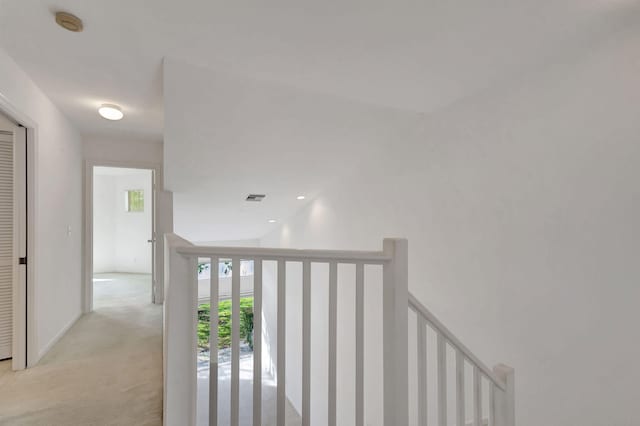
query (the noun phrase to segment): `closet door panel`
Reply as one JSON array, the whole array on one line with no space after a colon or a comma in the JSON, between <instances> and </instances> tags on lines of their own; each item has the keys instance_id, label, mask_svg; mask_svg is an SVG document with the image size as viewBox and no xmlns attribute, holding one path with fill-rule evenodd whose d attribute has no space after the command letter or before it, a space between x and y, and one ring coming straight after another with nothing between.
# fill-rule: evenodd
<instances>
[{"instance_id":1,"label":"closet door panel","mask_svg":"<svg viewBox=\"0 0 640 426\"><path fill-rule=\"evenodd\" d=\"M12 339L13 323L12 295L15 270L14 252L14 149L13 132L5 130L0 130L0 359L12 357Z\"/></svg>"}]
</instances>

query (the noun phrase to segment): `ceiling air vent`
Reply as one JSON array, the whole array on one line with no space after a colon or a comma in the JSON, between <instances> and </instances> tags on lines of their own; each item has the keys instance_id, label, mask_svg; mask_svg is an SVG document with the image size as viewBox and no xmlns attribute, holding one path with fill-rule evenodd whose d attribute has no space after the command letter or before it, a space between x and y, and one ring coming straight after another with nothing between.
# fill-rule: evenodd
<instances>
[{"instance_id":1,"label":"ceiling air vent","mask_svg":"<svg viewBox=\"0 0 640 426\"><path fill-rule=\"evenodd\" d=\"M267 195L261 194L250 194L246 197L246 201L257 202L258 202L262 201L265 197Z\"/></svg>"}]
</instances>

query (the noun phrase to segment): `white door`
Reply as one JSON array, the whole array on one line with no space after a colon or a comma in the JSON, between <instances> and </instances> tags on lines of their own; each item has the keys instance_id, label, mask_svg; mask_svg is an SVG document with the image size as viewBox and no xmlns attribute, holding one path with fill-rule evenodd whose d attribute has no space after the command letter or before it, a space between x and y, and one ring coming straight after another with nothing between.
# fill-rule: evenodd
<instances>
[{"instance_id":1,"label":"white door","mask_svg":"<svg viewBox=\"0 0 640 426\"><path fill-rule=\"evenodd\" d=\"M152 207L151 216L151 221L152 223L150 239L147 241L151 244L152 256L151 254L152 273L151 303L157 303L156 298L158 273L157 269L159 264L157 260L158 251L156 246L158 245L156 227L156 198L155 194L156 190L156 173L154 169L152 171L151 209Z\"/></svg>"},{"instance_id":2,"label":"white door","mask_svg":"<svg viewBox=\"0 0 640 426\"><path fill-rule=\"evenodd\" d=\"M13 357L13 345L25 343L25 336L14 336L14 304L23 301L26 279L26 136L25 129L19 127L0 114L0 360Z\"/></svg>"}]
</instances>

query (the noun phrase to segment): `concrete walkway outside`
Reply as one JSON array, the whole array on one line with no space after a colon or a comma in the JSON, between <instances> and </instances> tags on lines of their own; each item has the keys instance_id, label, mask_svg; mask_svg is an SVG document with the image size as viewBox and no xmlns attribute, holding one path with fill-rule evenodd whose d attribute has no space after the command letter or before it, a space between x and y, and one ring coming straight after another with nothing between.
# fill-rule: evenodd
<instances>
[{"instance_id":1,"label":"concrete walkway outside","mask_svg":"<svg viewBox=\"0 0 640 426\"><path fill-rule=\"evenodd\" d=\"M244 425L252 425L253 397L253 352L240 355L240 377L239 424ZM197 426L208 426L209 400L209 365L207 352L206 356L199 357L198 363ZM218 390L218 425L230 425L231 362L227 361L219 363ZM276 383L271 375L263 370L262 379L262 426L276 426L276 404L277 400ZM298 426L302 424L302 418L287 398L285 412L285 426Z\"/></svg>"}]
</instances>

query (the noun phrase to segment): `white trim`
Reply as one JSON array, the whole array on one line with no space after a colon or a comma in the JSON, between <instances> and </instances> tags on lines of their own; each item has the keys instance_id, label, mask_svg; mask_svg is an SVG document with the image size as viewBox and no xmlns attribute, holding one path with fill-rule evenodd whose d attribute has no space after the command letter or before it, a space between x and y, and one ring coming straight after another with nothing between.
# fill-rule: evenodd
<instances>
[{"instance_id":1,"label":"white trim","mask_svg":"<svg viewBox=\"0 0 640 426\"><path fill-rule=\"evenodd\" d=\"M14 228L13 273L13 286L12 295L13 323L12 366L13 370L21 370L25 368L27 363L26 354L26 331L24 319L27 313L27 293L26 289L27 279L27 265L22 266L18 263L18 259L27 256L27 190L26 186L27 144L27 134L26 129L15 125L13 141L14 147L14 219L13 224Z\"/></svg>"},{"instance_id":2,"label":"white trim","mask_svg":"<svg viewBox=\"0 0 640 426\"><path fill-rule=\"evenodd\" d=\"M189 256L193 256L197 255L202 257L213 256L218 256L222 258L229 257L238 256L244 260L249 260L255 258L260 258L264 260L279 260L285 258L288 260L309 260L315 262L328 262L333 260L337 260L341 263L353 263L364 262L368 264L382 264L393 259L382 252L372 251L344 251L322 250L308 250L254 247L223 247L201 246L178 247L178 253Z\"/></svg>"},{"instance_id":3,"label":"white trim","mask_svg":"<svg viewBox=\"0 0 640 426\"><path fill-rule=\"evenodd\" d=\"M63 329L58 332L54 338L49 341L40 351L37 355L37 358L34 363L38 363L47 353L76 323L84 314L80 313L74 317Z\"/></svg>"},{"instance_id":4,"label":"white trim","mask_svg":"<svg viewBox=\"0 0 640 426\"><path fill-rule=\"evenodd\" d=\"M28 128L37 128L37 123L33 120L27 115L23 113L14 107L7 97L0 93L0 110L6 115L20 124Z\"/></svg>"},{"instance_id":5,"label":"white trim","mask_svg":"<svg viewBox=\"0 0 640 426\"><path fill-rule=\"evenodd\" d=\"M38 149L38 125L36 121L16 108L7 97L0 93L0 111L26 128L27 138L27 255L26 314L23 315L25 306L14 306L14 333L26 334L26 348L21 345L13 348L13 357L26 360L26 368L32 367L38 362L39 358L33 349L37 347L37 313L35 307L35 286L37 282L36 265L38 260L35 255L36 237L38 231L35 213L38 208L37 198L38 190L37 177L38 173L36 161ZM25 368L14 364L12 368L17 369Z\"/></svg>"},{"instance_id":6,"label":"white trim","mask_svg":"<svg viewBox=\"0 0 640 426\"><path fill-rule=\"evenodd\" d=\"M35 288L37 282L37 269L38 259L36 255L36 247L38 243L38 227L36 219L36 213L39 209L38 196L39 191L38 178L38 172L36 160L39 148L39 144L37 136L38 131L37 127L27 127L27 216L27 312L26 316L27 350L27 368L34 366L37 362L36 351L32 348L37 348L38 336L36 324L38 318L36 309Z\"/></svg>"},{"instance_id":7,"label":"white trim","mask_svg":"<svg viewBox=\"0 0 640 426\"><path fill-rule=\"evenodd\" d=\"M83 279L82 294L82 310L84 314L93 311L93 223L93 167L108 167L152 170L154 181L152 187L153 192L162 190L163 185L162 164L153 162L125 161L102 160L96 159L86 159L85 163L83 180L84 188L84 201L83 199L84 208L83 229L84 235L82 248L83 250L82 275ZM154 201L152 213L152 219L155 223L156 208ZM157 283L155 290L157 291L162 283ZM153 301L156 302L155 292L152 292ZM156 245L161 243L156 237ZM158 298L158 303L161 303L162 298ZM155 266L156 271L160 266Z\"/></svg>"}]
</instances>

